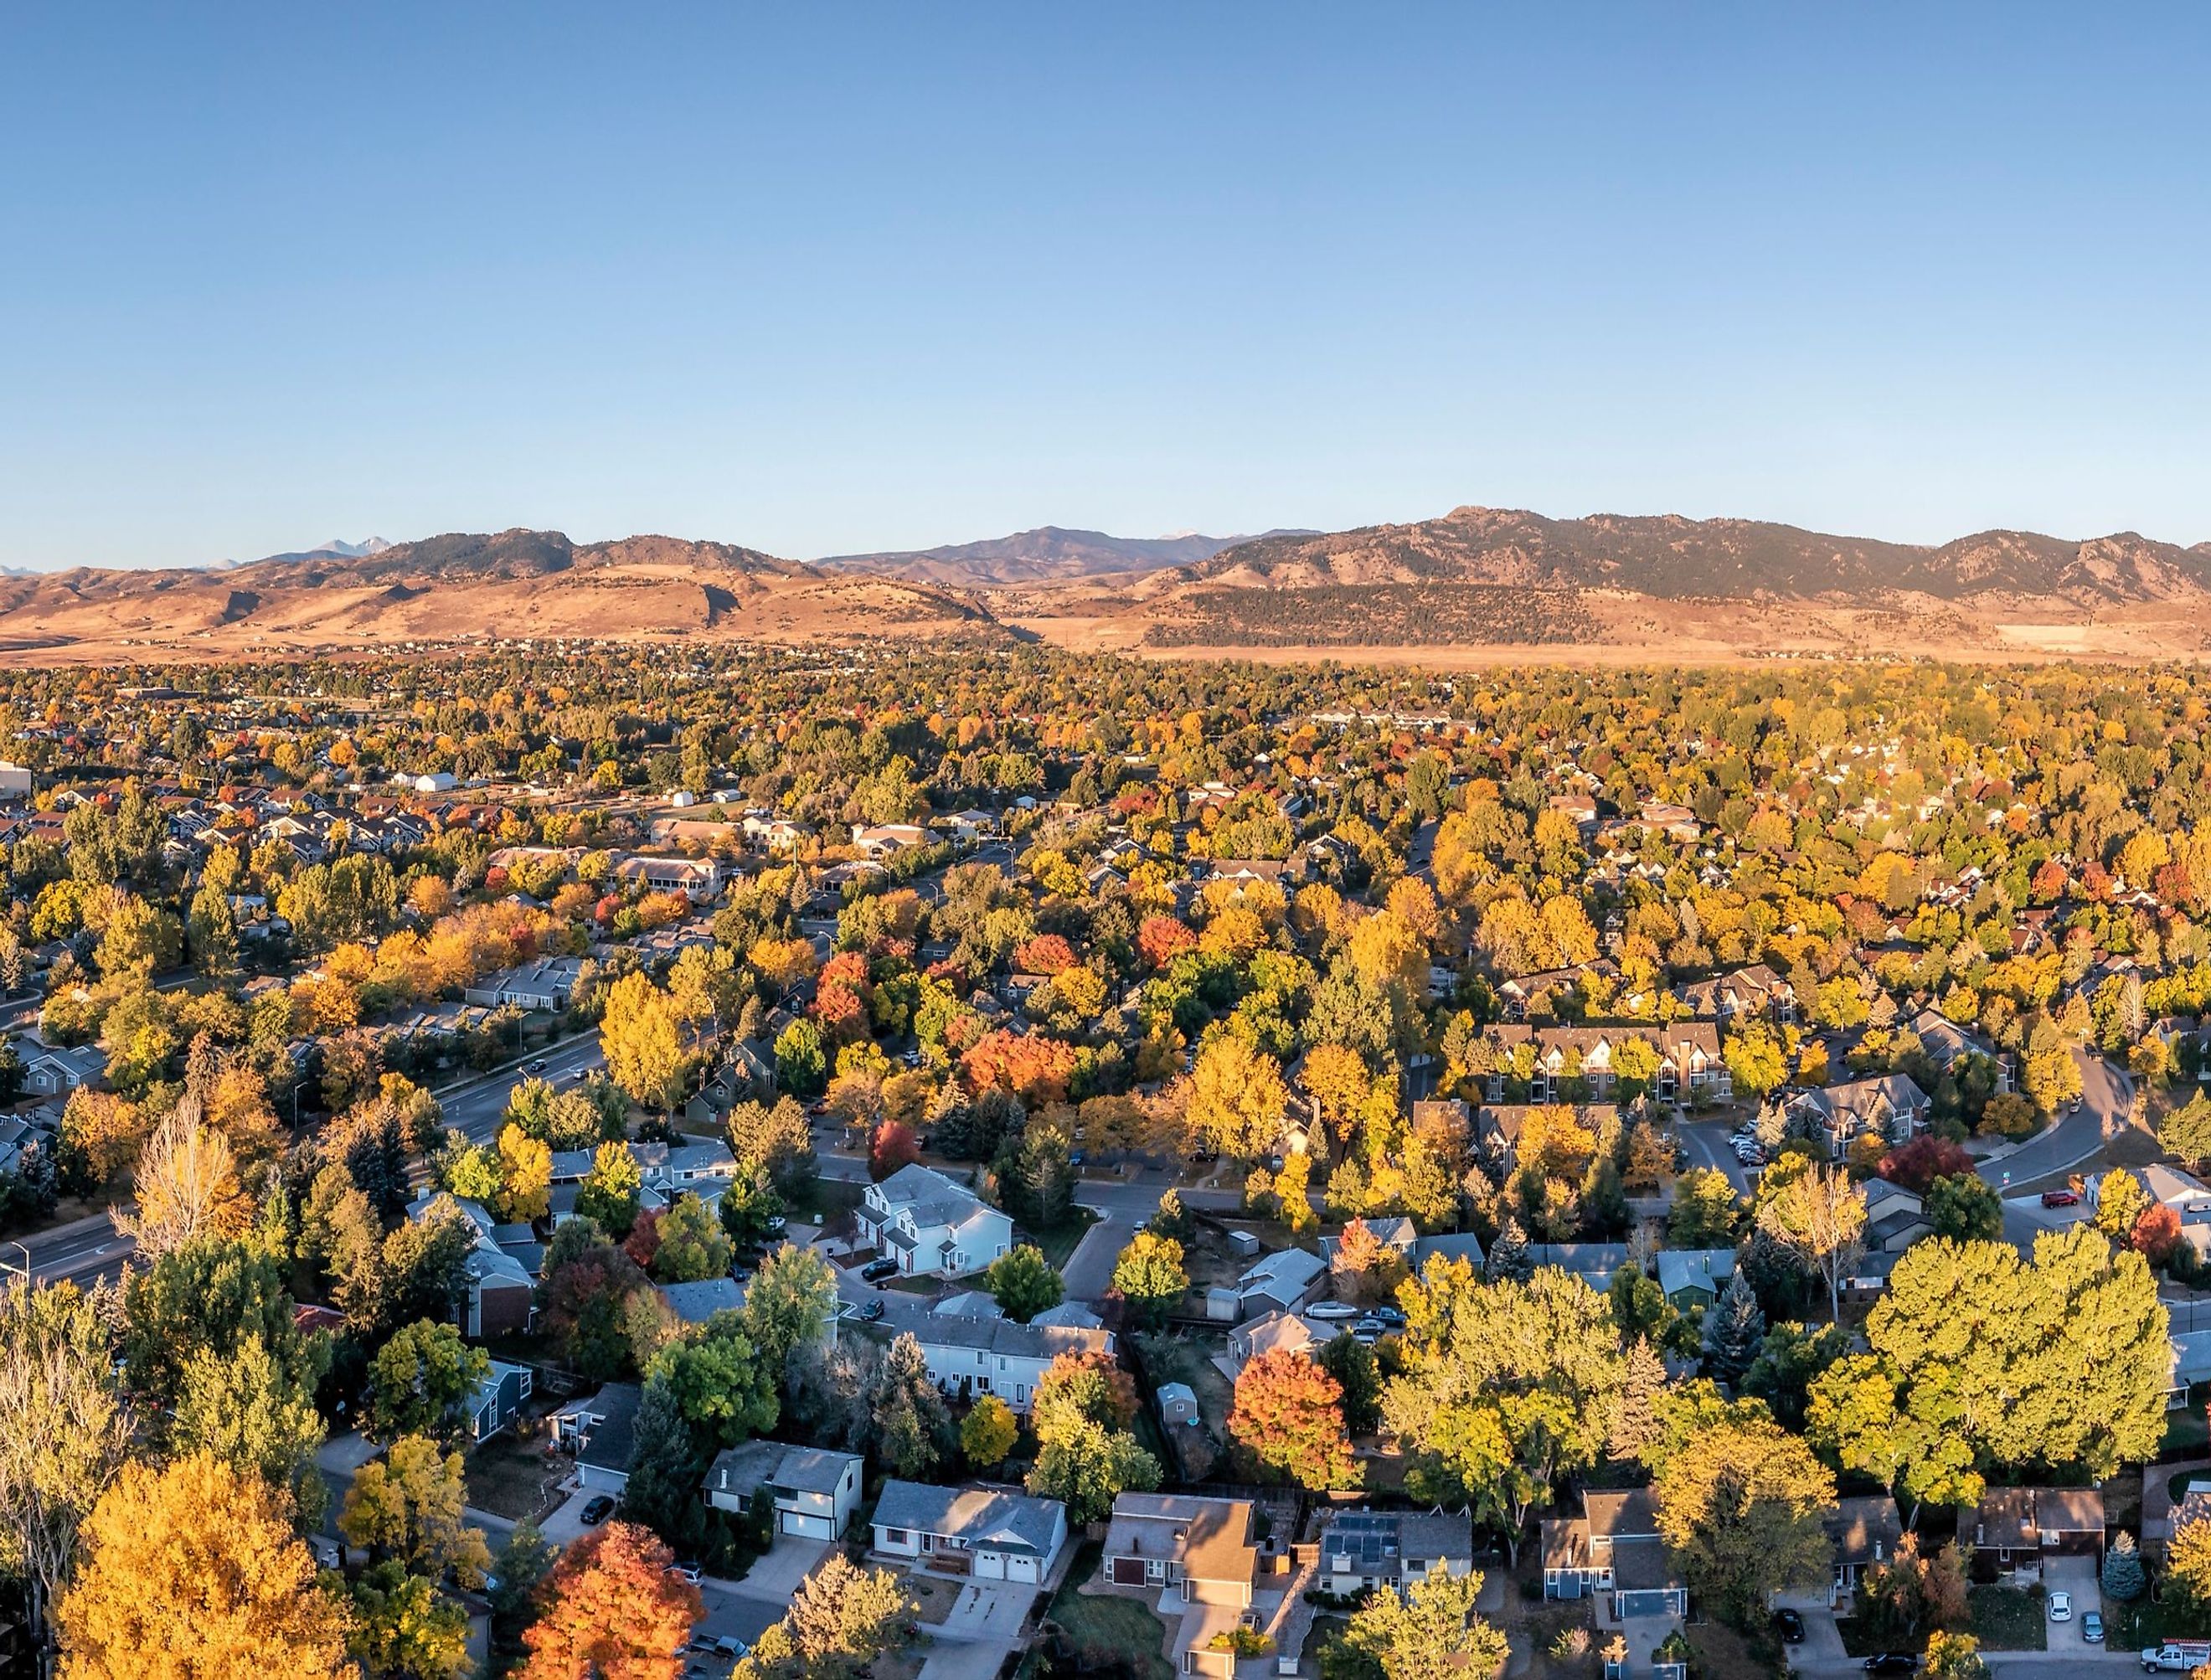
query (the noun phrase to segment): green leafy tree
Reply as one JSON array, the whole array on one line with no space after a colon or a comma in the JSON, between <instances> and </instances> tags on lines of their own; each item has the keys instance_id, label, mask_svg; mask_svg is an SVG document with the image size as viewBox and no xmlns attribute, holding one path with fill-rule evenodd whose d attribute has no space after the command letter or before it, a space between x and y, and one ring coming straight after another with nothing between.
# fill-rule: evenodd
<instances>
[{"instance_id":1,"label":"green leafy tree","mask_svg":"<svg viewBox=\"0 0 2211 1680\"><path fill-rule=\"evenodd\" d=\"M1318 1364L1340 1385L1344 1428L1354 1437L1372 1434L1380 1426L1383 1386L1380 1368L1372 1348L1352 1335L1339 1335L1323 1343L1317 1356Z\"/></svg>"},{"instance_id":2,"label":"green leafy tree","mask_svg":"<svg viewBox=\"0 0 2211 1680\"><path fill-rule=\"evenodd\" d=\"M578 1189L576 1212L594 1221L603 1229L617 1237L625 1236L635 1223L641 1201L642 1174L635 1156L627 1142L611 1141L600 1144L594 1154L592 1168Z\"/></svg>"},{"instance_id":3,"label":"green leafy tree","mask_svg":"<svg viewBox=\"0 0 2211 1680\"><path fill-rule=\"evenodd\" d=\"M1061 1501L1068 1506L1069 1524L1081 1525L1103 1519L1123 1491L1150 1491L1159 1486L1160 1472L1158 1462L1127 1431L1110 1431L1091 1419L1083 1418L1039 1439L1039 1451L1026 1485L1032 1495Z\"/></svg>"},{"instance_id":4,"label":"green leafy tree","mask_svg":"<svg viewBox=\"0 0 2211 1680\"><path fill-rule=\"evenodd\" d=\"M727 1275L734 1252L730 1240L712 1212L696 1194L685 1192L659 1217L657 1227L658 1244L653 1253L651 1269L657 1280L668 1283L695 1282Z\"/></svg>"},{"instance_id":5,"label":"green leafy tree","mask_svg":"<svg viewBox=\"0 0 2211 1680\"><path fill-rule=\"evenodd\" d=\"M910 1479L926 1477L941 1460L954 1435L945 1403L928 1370L926 1356L912 1333L901 1333L884 1355L870 1399L871 1412L878 1434L877 1452L895 1475Z\"/></svg>"},{"instance_id":6,"label":"green leafy tree","mask_svg":"<svg viewBox=\"0 0 2211 1680\"><path fill-rule=\"evenodd\" d=\"M228 1356L198 1349L187 1360L172 1428L171 1446L180 1454L201 1453L221 1459L237 1470L257 1473L274 1486L288 1490L301 1517L309 1523L320 1519L328 1491L314 1459L327 1434L313 1396L324 1362L294 1340L282 1358L257 1340L247 1342Z\"/></svg>"},{"instance_id":7,"label":"green leafy tree","mask_svg":"<svg viewBox=\"0 0 2211 1680\"><path fill-rule=\"evenodd\" d=\"M457 1453L441 1454L435 1442L416 1434L395 1441L383 1457L358 1469L339 1515L338 1529L349 1544L368 1548L378 1560L395 1559L412 1571L438 1580L452 1568L467 1582L479 1582L489 1566L489 1552L483 1532L465 1523L466 1484L462 1456Z\"/></svg>"},{"instance_id":8,"label":"green leafy tree","mask_svg":"<svg viewBox=\"0 0 2211 1680\"><path fill-rule=\"evenodd\" d=\"M809 1098L819 1094L826 1081L827 1062L820 1031L810 1020L793 1021L778 1037L773 1049L778 1089L800 1098Z\"/></svg>"},{"instance_id":9,"label":"green leafy tree","mask_svg":"<svg viewBox=\"0 0 2211 1680\"><path fill-rule=\"evenodd\" d=\"M1384 1680L1460 1680L1500 1672L1507 1655L1507 1638L1475 1610L1484 1580L1479 1571L1461 1575L1439 1570L1417 1580L1402 1591L1385 1588L1373 1594L1352 1615L1343 1642L1363 1658Z\"/></svg>"},{"instance_id":10,"label":"green leafy tree","mask_svg":"<svg viewBox=\"0 0 2211 1680\"><path fill-rule=\"evenodd\" d=\"M786 1243L765 1258L748 1289L745 1312L753 1338L768 1368L781 1376L787 1374L796 1355L826 1340L839 1309L836 1283L828 1263L813 1249Z\"/></svg>"},{"instance_id":11,"label":"green leafy tree","mask_svg":"<svg viewBox=\"0 0 2211 1680\"><path fill-rule=\"evenodd\" d=\"M1023 1243L994 1262L985 1272L984 1283L1008 1318L1024 1324L1039 1313L1060 1304L1065 1293L1062 1277L1048 1265L1040 1249Z\"/></svg>"},{"instance_id":12,"label":"green leafy tree","mask_svg":"<svg viewBox=\"0 0 2211 1680\"><path fill-rule=\"evenodd\" d=\"M1622 1345L1607 1303L1578 1278L1553 1268L1538 1269L1528 1282L1481 1283L1467 1262L1436 1257L1399 1291L1408 1321L1402 1339L1403 1368L1384 1392L1384 1417L1408 1453L1407 1487L1420 1500L1470 1504L1478 1517L1505 1528L1516 1548L1530 1513L1548 1503L1560 1477L1594 1465L1602 1453L1625 1374Z\"/></svg>"},{"instance_id":13,"label":"green leafy tree","mask_svg":"<svg viewBox=\"0 0 2211 1680\"><path fill-rule=\"evenodd\" d=\"M373 1438L391 1442L405 1434L424 1435L450 1445L467 1434L469 1401L490 1372L490 1358L482 1349L467 1346L453 1325L420 1320L397 1331L370 1362L367 1424Z\"/></svg>"},{"instance_id":14,"label":"green leafy tree","mask_svg":"<svg viewBox=\"0 0 2211 1680\"><path fill-rule=\"evenodd\" d=\"M731 1446L773 1427L780 1413L778 1392L783 1368L771 1364L752 1337L750 1317L742 1310L726 1309L715 1313L694 1337L674 1341L654 1355L645 1371L648 1380L664 1382L699 1439L718 1448Z\"/></svg>"},{"instance_id":15,"label":"green leafy tree","mask_svg":"<svg viewBox=\"0 0 2211 1680\"><path fill-rule=\"evenodd\" d=\"M674 1544L697 1505L699 1479L703 1468L694 1433L672 1386L663 1378L647 1382L635 1421L633 1469L621 1495L621 1513L627 1519L642 1524Z\"/></svg>"},{"instance_id":16,"label":"green leafy tree","mask_svg":"<svg viewBox=\"0 0 2211 1680\"><path fill-rule=\"evenodd\" d=\"M409 1574L401 1563L389 1560L371 1567L352 1586L354 1616L347 1648L373 1677L393 1677L397 1680L456 1680L470 1670L467 1612L459 1604L441 1596L429 1577Z\"/></svg>"},{"instance_id":17,"label":"green leafy tree","mask_svg":"<svg viewBox=\"0 0 2211 1680\"><path fill-rule=\"evenodd\" d=\"M1700 1249L1732 1246L1736 1238L1741 1204L1734 1187L1724 1174L1715 1169L1690 1168L1675 1180L1674 1204L1669 1216L1669 1235L1675 1247Z\"/></svg>"},{"instance_id":18,"label":"green leafy tree","mask_svg":"<svg viewBox=\"0 0 2211 1680\"><path fill-rule=\"evenodd\" d=\"M2002 1237L2003 1210L1997 1190L1975 1174L1958 1174L1935 1179L1929 1184L1922 1208L1934 1234L1960 1241L1994 1241Z\"/></svg>"},{"instance_id":19,"label":"green leafy tree","mask_svg":"<svg viewBox=\"0 0 2211 1680\"><path fill-rule=\"evenodd\" d=\"M1140 1229L1118 1256L1111 1284L1146 1321L1155 1324L1164 1319L1169 1310L1182 1299L1190 1286L1180 1242Z\"/></svg>"}]
</instances>

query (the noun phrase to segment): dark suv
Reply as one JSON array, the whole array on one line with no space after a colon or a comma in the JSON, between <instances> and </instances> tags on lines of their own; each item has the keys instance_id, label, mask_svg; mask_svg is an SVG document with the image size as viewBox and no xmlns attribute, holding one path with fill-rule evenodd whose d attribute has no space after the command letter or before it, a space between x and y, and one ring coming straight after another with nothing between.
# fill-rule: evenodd
<instances>
[{"instance_id":1,"label":"dark suv","mask_svg":"<svg viewBox=\"0 0 2211 1680\"><path fill-rule=\"evenodd\" d=\"M878 1283L898 1275L899 1268L897 1260L885 1256L869 1263L861 1269L860 1275L863 1280L872 1283Z\"/></svg>"}]
</instances>

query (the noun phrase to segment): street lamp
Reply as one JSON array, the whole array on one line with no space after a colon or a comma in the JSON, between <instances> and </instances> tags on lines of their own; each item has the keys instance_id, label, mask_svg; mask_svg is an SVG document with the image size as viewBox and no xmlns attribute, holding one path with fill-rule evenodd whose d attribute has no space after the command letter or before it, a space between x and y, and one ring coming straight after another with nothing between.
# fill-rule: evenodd
<instances>
[{"instance_id":1,"label":"street lamp","mask_svg":"<svg viewBox=\"0 0 2211 1680\"><path fill-rule=\"evenodd\" d=\"M20 1240L10 1240L5 1246L19 1252L23 1256L20 1266L8 1265L5 1269L11 1272L20 1270L24 1283L27 1288L33 1283L32 1256L27 1246Z\"/></svg>"}]
</instances>

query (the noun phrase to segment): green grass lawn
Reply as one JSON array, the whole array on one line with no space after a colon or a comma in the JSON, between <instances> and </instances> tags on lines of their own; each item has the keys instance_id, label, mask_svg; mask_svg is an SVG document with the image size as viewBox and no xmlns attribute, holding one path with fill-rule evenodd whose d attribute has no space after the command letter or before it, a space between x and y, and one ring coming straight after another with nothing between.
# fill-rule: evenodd
<instances>
[{"instance_id":1,"label":"green grass lawn","mask_svg":"<svg viewBox=\"0 0 2211 1680\"><path fill-rule=\"evenodd\" d=\"M1043 1252L1048 1263L1056 1269L1063 1269L1089 1226L1096 1221L1097 1216L1080 1206L1072 1208L1068 1217L1050 1227L1033 1230L1024 1225L1021 1232L1026 1240L1035 1244Z\"/></svg>"},{"instance_id":2,"label":"green grass lawn","mask_svg":"<svg viewBox=\"0 0 2211 1680\"><path fill-rule=\"evenodd\" d=\"M2160 1456L2169 1457L2199 1454L2211 1441L2211 1428L2208 1428L2204 1404L2198 1400L2180 1410L2167 1413L2166 1431Z\"/></svg>"},{"instance_id":3,"label":"green grass lawn","mask_svg":"<svg viewBox=\"0 0 2211 1680\"><path fill-rule=\"evenodd\" d=\"M1093 1578L1103 1554L1101 1547L1087 1543L1077 1555L1064 1583L1048 1610L1046 1620L1056 1624L1075 1649L1076 1666L1128 1662L1142 1680L1174 1680L1172 1666L1165 1658L1166 1627L1148 1606L1134 1598L1082 1594L1077 1589Z\"/></svg>"},{"instance_id":4,"label":"green grass lawn","mask_svg":"<svg viewBox=\"0 0 2211 1680\"><path fill-rule=\"evenodd\" d=\"M1975 1586L1968 1593L1972 1618L1972 1631L1985 1649L2020 1651L2046 1649L2048 1633L2044 1598L2021 1589L2002 1586Z\"/></svg>"},{"instance_id":5,"label":"green grass lawn","mask_svg":"<svg viewBox=\"0 0 2211 1680\"><path fill-rule=\"evenodd\" d=\"M2203 1617L2176 1600L2159 1603L2146 1596L2131 1604L2108 1603L2105 1609L2106 1648L2121 1651L2142 1649L2158 1645L2168 1639L2193 1639L2204 1637L2208 1624Z\"/></svg>"}]
</instances>

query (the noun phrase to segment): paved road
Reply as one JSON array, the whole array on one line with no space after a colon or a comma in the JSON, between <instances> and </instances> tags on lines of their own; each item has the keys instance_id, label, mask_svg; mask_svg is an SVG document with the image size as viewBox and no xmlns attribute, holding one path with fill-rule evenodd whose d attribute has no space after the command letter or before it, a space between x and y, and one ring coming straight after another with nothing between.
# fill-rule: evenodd
<instances>
[{"instance_id":1,"label":"paved road","mask_svg":"<svg viewBox=\"0 0 2211 1680\"><path fill-rule=\"evenodd\" d=\"M1176 1188L1184 1207L1217 1212L1233 1212L1241 1205L1241 1197L1234 1192L1198 1190L1178 1186L1165 1173L1149 1173L1133 1179L1084 1179L1079 1182L1075 1195L1076 1203L1100 1216L1069 1258L1063 1271L1065 1292L1071 1300L1101 1301L1109 1291L1114 1263L1139 1227L1153 1218L1167 1188Z\"/></svg>"},{"instance_id":2,"label":"paved road","mask_svg":"<svg viewBox=\"0 0 2211 1680\"><path fill-rule=\"evenodd\" d=\"M2081 1050L2074 1053L2082 1077L2082 1099L2079 1113L2063 1116L2046 1131L2014 1151L1980 1165L1980 1175L1998 1186L2025 1184L2067 1171L2094 1155L2109 1137L2126 1124L2133 1100L2133 1082L2129 1075L2102 1058Z\"/></svg>"},{"instance_id":3,"label":"paved road","mask_svg":"<svg viewBox=\"0 0 2211 1680\"><path fill-rule=\"evenodd\" d=\"M1731 1138L1735 1122L1727 1119L1682 1123L1677 1129L1690 1167L1718 1170L1725 1175L1739 1194L1749 1194L1752 1186L1748 1172L1735 1154Z\"/></svg>"},{"instance_id":4,"label":"paved road","mask_svg":"<svg viewBox=\"0 0 2211 1680\"><path fill-rule=\"evenodd\" d=\"M546 1063L544 1071L534 1077L518 1066L459 1086L441 1097L446 1126L462 1131L475 1143L488 1142L495 1134L512 1091L529 1077L542 1077L564 1087L578 1073L604 1067L604 1058L598 1034L594 1030L530 1058Z\"/></svg>"}]
</instances>

